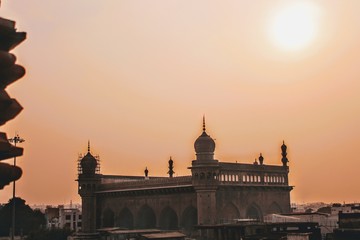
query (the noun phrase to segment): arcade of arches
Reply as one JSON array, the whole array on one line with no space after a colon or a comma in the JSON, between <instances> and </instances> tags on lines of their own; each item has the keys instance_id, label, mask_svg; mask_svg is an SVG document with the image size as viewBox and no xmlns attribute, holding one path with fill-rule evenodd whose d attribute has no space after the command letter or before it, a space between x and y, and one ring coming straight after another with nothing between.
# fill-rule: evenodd
<instances>
[{"instance_id":1,"label":"arcade of arches","mask_svg":"<svg viewBox=\"0 0 360 240\"><path fill-rule=\"evenodd\" d=\"M103 228L112 227L117 227L129 229L135 229L133 228L144 229L148 229L159 228L165 230L173 230L181 228L187 230L191 230L193 226L197 225L197 212L196 208L192 206L188 206L182 213L180 219L174 209L168 206L163 208L159 215L157 216L154 211L151 207L147 205L143 205L137 213L135 214L132 213L129 208L125 207L117 213L109 208L107 208L103 211L101 221L101 225Z\"/></svg>"},{"instance_id":2,"label":"arcade of arches","mask_svg":"<svg viewBox=\"0 0 360 240\"><path fill-rule=\"evenodd\" d=\"M121 210L117 212L108 208L105 209L102 214L101 227L117 227L129 229L144 229L159 228L165 230L172 230L179 229L191 230L197 223L198 216L197 215L197 209L193 206L187 206L180 215L171 207L167 206L162 209L158 215L153 208L146 204L144 204L139 210L138 212L134 213L127 207L122 208ZM240 214L239 208L229 201L218 214L220 223L225 223L233 221L235 219L244 218L262 220L263 216L263 212L260 207L253 203L248 206L243 214ZM274 213L281 213L283 212L280 207L275 201L268 207L267 214Z\"/></svg>"}]
</instances>

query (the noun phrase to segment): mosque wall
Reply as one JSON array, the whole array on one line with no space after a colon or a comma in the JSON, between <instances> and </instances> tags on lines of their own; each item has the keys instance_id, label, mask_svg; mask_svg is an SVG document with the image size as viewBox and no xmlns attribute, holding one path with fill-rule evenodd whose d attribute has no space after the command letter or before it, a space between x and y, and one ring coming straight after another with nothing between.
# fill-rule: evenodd
<instances>
[{"instance_id":1,"label":"mosque wall","mask_svg":"<svg viewBox=\"0 0 360 240\"><path fill-rule=\"evenodd\" d=\"M197 213L196 192L189 192L191 193L161 194L150 193L146 195L134 196L99 196L97 199L100 219L98 219L99 225L100 228L111 227L120 227L132 229L137 228L151 228L170 229L189 228L197 223Z\"/></svg>"}]
</instances>

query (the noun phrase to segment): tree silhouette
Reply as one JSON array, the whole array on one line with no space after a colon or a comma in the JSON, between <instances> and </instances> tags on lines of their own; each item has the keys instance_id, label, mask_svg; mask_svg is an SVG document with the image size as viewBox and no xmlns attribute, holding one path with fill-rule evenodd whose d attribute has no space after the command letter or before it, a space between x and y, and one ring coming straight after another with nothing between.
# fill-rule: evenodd
<instances>
[{"instance_id":1,"label":"tree silhouette","mask_svg":"<svg viewBox=\"0 0 360 240\"><path fill-rule=\"evenodd\" d=\"M26 235L32 231L40 229L41 227L45 227L46 221L44 214L38 210L32 210L29 206L25 204L25 200L19 198L15 198L15 202L16 210L15 217L16 221L15 228L15 235L22 235L20 234ZM10 199L8 203L2 206L0 210L0 236L9 236L9 231L11 227L12 217L12 209L13 199Z\"/></svg>"},{"instance_id":2,"label":"tree silhouette","mask_svg":"<svg viewBox=\"0 0 360 240\"><path fill-rule=\"evenodd\" d=\"M52 229L44 229L32 232L28 235L26 239L29 240L67 240L68 236L71 235L71 230L69 229L59 229L56 228Z\"/></svg>"}]
</instances>

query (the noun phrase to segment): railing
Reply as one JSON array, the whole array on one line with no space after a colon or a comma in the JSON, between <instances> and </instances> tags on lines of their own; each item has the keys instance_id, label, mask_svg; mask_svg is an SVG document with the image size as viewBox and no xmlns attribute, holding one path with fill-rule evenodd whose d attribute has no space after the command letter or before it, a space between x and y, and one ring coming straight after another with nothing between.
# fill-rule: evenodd
<instances>
[{"instance_id":1,"label":"railing","mask_svg":"<svg viewBox=\"0 0 360 240\"><path fill-rule=\"evenodd\" d=\"M232 184L255 185L288 185L288 168L283 166L264 165L244 164L240 164L224 163L218 175L218 179L221 184Z\"/></svg>"},{"instance_id":2,"label":"railing","mask_svg":"<svg viewBox=\"0 0 360 240\"><path fill-rule=\"evenodd\" d=\"M238 184L251 185L249 184L258 185L286 185L288 184L287 175L285 174L260 173L237 172L223 172L219 174L219 180L220 184Z\"/></svg>"}]
</instances>

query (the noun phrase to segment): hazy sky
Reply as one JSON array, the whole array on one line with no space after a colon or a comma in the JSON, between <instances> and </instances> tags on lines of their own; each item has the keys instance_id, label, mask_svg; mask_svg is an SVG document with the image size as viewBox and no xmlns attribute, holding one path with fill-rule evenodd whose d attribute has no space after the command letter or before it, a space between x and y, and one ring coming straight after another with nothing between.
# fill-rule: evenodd
<instances>
[{"instance_id":1,"label":"hazy sky","mask_svg":"<svg viewBox=\"0 0 360 240\"><path fill-rule=\"evenodd\" d=\"M252 163L262 152L266 164L281 164L280 146L283 139L288 146L291 184L295 186L291 196L293 202L322 201L329 202L360 201L359 181L360 115L360 0L324 1L306 1L316 6L316 16L312 22L300 19L299 25L289 26L293 29L315 27L311 38L306 45L296 49L286 49L274 41L271 25L285 7L297 1L282 0L232 0L154 0L150 1L126 0L71 0L54 1L35 0L29 1L11 0L1 2L0 15L17 21L17 29L28 33L28 39L15 50L19 63L26 67L27 73L25 77L7 88L8 92L24 106L23 113L0 129L12 137L16 131L27 141L21 145L25 148L24 156L17 161L25 172L17 184L17 194L30 203L59 204L80 201L77 191L77 159L79 153L86 153L87 141L91 140L92 152L100 155L102 174L143 175L143 170L148 167L150 176L166 175L169 156L173 157L176 175L190 175L188 168L195 157L193 143L201 133L202 115L206 115L208 132L216 141L215 157L221 161ZM10 185L0 192L0 202L6 202L12 195Z\"/></svg>"}]
</instances>

